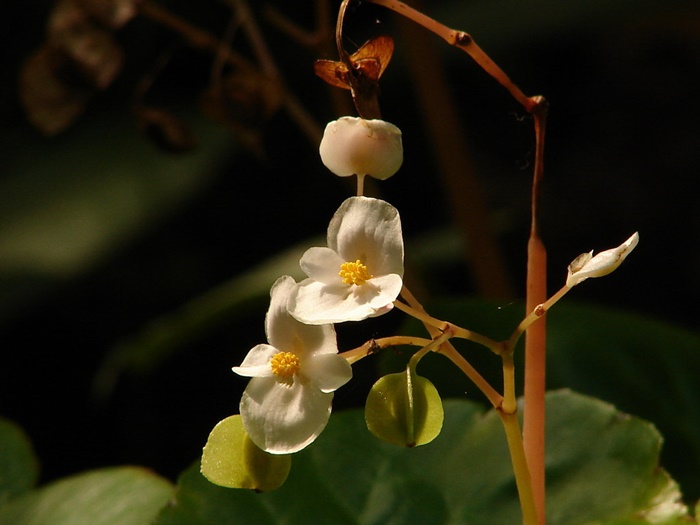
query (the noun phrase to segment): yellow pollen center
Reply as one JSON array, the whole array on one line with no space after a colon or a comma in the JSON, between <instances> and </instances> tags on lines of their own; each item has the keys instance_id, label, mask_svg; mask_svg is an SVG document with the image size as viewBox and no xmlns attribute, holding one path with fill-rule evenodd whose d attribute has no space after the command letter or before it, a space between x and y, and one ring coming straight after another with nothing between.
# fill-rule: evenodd
<instances>
[{"instance_id":1,"label":"yellow pollen center","mask_svg":"<svg viewBox=\"0 0 700 525\"><path fill-rule=\"evenodd\" d=\"M373 277L368 271L368 268L358 259L354 262L346 262L341 265L339 274L345 284L350 284L361 285Z\"/></svg>"},{"instance_id":2,"label":"yellow pollen center","mask_svg":"<svg viewBox=\"0 0 700 525\"><path fill-rule=\"evenodd\" d=\"M280 352L271 357L270 365L274 374L284 378L292 377L295 374L300 370L300 362L298 357L294 353L288 352Z\"/></svg>"}]
</instances>

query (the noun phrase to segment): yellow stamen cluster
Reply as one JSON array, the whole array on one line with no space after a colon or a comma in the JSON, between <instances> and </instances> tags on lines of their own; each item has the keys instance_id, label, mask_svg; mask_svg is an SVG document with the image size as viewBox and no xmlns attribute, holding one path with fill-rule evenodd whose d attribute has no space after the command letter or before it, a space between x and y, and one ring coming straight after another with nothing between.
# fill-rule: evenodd
<instances>
[{"instance_id":1,"label":"yellow stamen cluster","mask_svg":"<svg viewBox=\"0 0 700 525\"><path fill-rule=\"evenodd\" d=\"M280 352L271 357L270 365L274 374L284 378L288 378L300 371L300 362L298 357L294 353L288 352Z\"/></svg>"},{"instance_id":2,"label":"yellow stamen cluster","mask_svg":"<svg viewBox=\"0 0 700 525\"><path fill-rule=\"evenodd\" d=\"M339 274L345 284L350 284L361 285L373 277L369 272L367 267L362 263L360 259L358 259L354 262L346 262L341 265Z\"/></svg>"}]
</instances>

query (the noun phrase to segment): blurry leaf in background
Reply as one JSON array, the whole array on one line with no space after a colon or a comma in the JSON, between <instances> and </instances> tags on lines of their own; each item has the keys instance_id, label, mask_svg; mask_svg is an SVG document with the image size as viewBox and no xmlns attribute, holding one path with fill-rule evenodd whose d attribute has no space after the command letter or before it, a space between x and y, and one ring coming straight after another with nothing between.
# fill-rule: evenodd
<instances>
[{"instance_id":1,"label":"blurry leaf in background","mask_svg":"<svg viewBox=\"0 0 700 525\"><path fill-rule=\"evenodd\" d=\"M445 404L445 425L441 434L430 444L410 450L380 442L367 431L361 409L334 414L325 432L314 445L296 455L288 481L278 490L264 494L220 488L203 479L195 465L181 476L173 505L164 510L156 521L156 525L210 525L236 518L236 523L261 525L309 523L361 524L469 523L475 525L511 525L520 521L518 498L501 423L495 411L484 412L477 403L449 399ZM616 411L611 405L568 391L548 393L548 460L550 491L548 502L549 522L553 525L613 524L635 519L640 523L686 523L687 509L679 501L678 487L657 464L661 437L651 424Z\"/></svg>"},{"instance_id":2,"label":"blurry leaf in background","mask_svg":"<svg viewBox=\"0 0 700 525\"><path fill-rule=\"evenodd\" d=\"M11 152L5 175L0 181L0 322L5 324L18 312L55 286L88 270L161 222L204 189L213 180L218 164L236 148L228 132L199 117L192 117L203 144L187 157L163 155L132 130L134 124L127 114L103 113L87 118L67 134L48 141L18 133L2 137L5 147Z\"/></svg>"},{"instance_id":3,"label":"blurry leaf in background","mask_svg":"<svg viewBox=\"0 0 700 525\"><path fill-rule=\"evenodd\" d=\"M160 510L172 496L173 487L169 482L145 469L136 467L118 467L87 472L57 481L13 500L7 505L0 507L0 525L149 525Z\"/></svg>"},{"instance_id":4,"label":"blurry leaf in background","mask_svg":"<svg viewBox=\"0 0 700 525\"><path fill-rule=\"evenodd\" d=\"M289 275L299 280L305 276L299 266L300 257L308 247L324 243L324 238L314 238L294 246L262 262L256 266L194 299L177 310L154 320L131 338L118 343L106 357L94 381L95 391L102 399L109 394L122 373L147 373L172 356L189 343L235 318L247 309L257 305L264 311L272 284L282 275Z\"/></svg>"},{"instance_id":5,"label":"blurry leaf in background","mask_svg":"<svg viewBox=\"0 0 700 525\"><path fill-rule=\"evenodd\" d=\"M9 500L31 489L36 483L38 476L39 466L32 447L24 432L15 424L8 420L0 417L0 507Z\"/></svg>"}]
</instances>

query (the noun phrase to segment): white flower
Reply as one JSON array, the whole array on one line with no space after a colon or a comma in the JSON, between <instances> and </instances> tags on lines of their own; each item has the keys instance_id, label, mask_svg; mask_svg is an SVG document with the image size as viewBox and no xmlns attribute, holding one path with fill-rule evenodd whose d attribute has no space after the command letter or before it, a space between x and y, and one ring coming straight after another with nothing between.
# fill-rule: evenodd
<instances>
[{"instance_id":1,"label":"white flower","mask_svg":"<svg viewBox=\"0 0 700 525\"><path fill-rule=\"evenodd\" d=\"M299 321L309 324L320 324L359 320L380 315L393 308L393 303L400 293L403 282L403 242L399 215L397 210L385 201L366 197L351 197L342 203L329 224L327 237L328 247L316 247L308 249L300 260L300 266L308 277L297 285L291 293L288 305L289 312Z\"/></svg>"},{"instance_id":2,"label":"white flower","mask_svg":"<svg viewBox=\"0 0 700 525\"><path fill-rule=\"evenodd\" d=\"M377 119L367 120L357 117L343 117L326 125L319 150L322 161L329 170L341 177L356 175L361 177L368 175L383 180L392 176L400 167L403 161L403 149L400 129L393 124Z\"/></svg>"},{"instance_id":3,"label":"white flower","mask_svg":"<svg viewBox=\"0 0 700 525\"><path fill-rule=\"evenodd\" d=\"M622 244L616 248L607 250L593 256L593 251L583 254L578 257L569 265L566 285L570 288L591 277L600 277L608 274L614 271L624 260L627 256L636 246L639 240L639 234L636 232Z\"/></svg>"},{"instance_id":4,"label":"white flower","mask_svg":"<svg viewBox=\"0 0 700 525\"><path fill-rule=\"evenodd\" d=\"M289 293L295 285L294 279L288 275L277 280L271 290L271 301L265 323L268 344L257 345L247 355L240 366L232 368L237 374L252 378L244 392L240 404L240 413L245 430L258 447L272 454L285 454L297 452L313 442L325 427L330 415L333 392L348 381L352 375L351 367L345 359L338 354L335 332L332 325L318 326L308 326L300 323L289 315L286 308Z\"/></svg>"}]
</instances>

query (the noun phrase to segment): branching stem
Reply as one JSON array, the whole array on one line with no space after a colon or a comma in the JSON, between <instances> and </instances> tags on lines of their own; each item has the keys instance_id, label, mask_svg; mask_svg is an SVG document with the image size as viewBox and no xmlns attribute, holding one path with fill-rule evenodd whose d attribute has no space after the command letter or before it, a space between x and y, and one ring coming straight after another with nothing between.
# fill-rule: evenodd
<instances>
[{"instance_id":1,"label":"branching stem","mask_svg":"<svg viewBox=\"0 0 700 525\"><path fill-rule=\"evenodd\" d=\"M488 348L496 354L500 354L503 349L503 344L481 334L458 326L451 323L434 318L421 309L421 310L412 307L398 300L393 302L396 308L421 321L425 324L433 327L442 332L448 331L452 332L453 337L469 340L482 345Z\"/></svg>"},{"instance_id":2,"label":"branching stem","mask_svg":"<svg viewBox=\"0 0 700 525\"><path fill-rule=\"evenodd\" d=\"M408 336L392 336L378 339L372 339L360 346L350 350L338 354L345 358L351 364L352 364L367 356L375 353L385 348L404 345L409 346L414 346L425 347L433 342L431 339Z\"/></svg>"}]
</instances>

